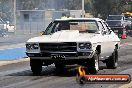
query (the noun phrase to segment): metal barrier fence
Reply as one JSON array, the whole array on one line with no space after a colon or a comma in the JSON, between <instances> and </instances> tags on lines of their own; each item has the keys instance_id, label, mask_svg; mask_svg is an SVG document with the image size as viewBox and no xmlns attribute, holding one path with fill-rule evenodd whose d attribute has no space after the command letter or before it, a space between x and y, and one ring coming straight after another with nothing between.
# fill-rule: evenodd
<instances>
[{"instance_id":1,"label":"metal barrier fence","mask_svg":"<svg viewBox=\"0 0 132 88\"><path fill-rule=\"evenodd\" d=\"M15 32L19 34L24 34L37 33L45 30L49 23L55 19L61 18L63 14L70 15L71 13L72 17L74 14L74 17L80 17L81 15L81 10L77 10L71 11L67 10L65 11L61 10L63 11L58 11L52 10L54 11L50 10L52 11L38 10L18 10L17 13L17 21L16 28Z\"/></svg>"}]
</instances>

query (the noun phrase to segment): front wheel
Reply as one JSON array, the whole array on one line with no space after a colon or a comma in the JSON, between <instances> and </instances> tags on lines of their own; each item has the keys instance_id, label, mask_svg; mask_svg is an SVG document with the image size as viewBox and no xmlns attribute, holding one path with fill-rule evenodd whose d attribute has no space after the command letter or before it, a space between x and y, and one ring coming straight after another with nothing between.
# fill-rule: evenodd
<instances>
[{"instance_id":1,"label":"front wheel","mask_svg":"<svg viewBox=\"0 0 132 88\"><path fill-rule=\"evenodd\" d=\"M40 60L30 59L30 66L33 73L33 75L40 75L42 70L42 61Z\"/></svg>"},{"instance_id":2,"label":"front wheel","mask_svg":"<svg viewBox=\"0 0 132 88\"><path fill-rule=\"evenodd\" d=\"M119 50L115 49L111 56L107 59L106 64L107 68L112 69L113 69L117 68L118 62L118 51Z\"/></svg>"},{"instance_id":3,"label":"front wheel","mask_svg":"<svg viewBox=\"0 0 132 88\"><path fill-rule=\"evenodd\" d=\"M96 51L92 58L88 61L88 69L90 74L96 74L99 70L99 60L100 56L98 52Z\"/></svg>"}]
</instances>

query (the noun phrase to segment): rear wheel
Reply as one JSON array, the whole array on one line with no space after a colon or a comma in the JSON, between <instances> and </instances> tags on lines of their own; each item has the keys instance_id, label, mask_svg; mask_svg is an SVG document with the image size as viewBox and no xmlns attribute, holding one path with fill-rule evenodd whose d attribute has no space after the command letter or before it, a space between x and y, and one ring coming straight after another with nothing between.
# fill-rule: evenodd
<instances>
[{"instance_id":1,"label":"rear wheel","mask_svg":"<svg viewBox=\"0 0 132 88\"><path fill-rule=\"evenodd\" d=\"M42 70L42 61L41 60L31 59L30 58L30 63L31 69L34 75L40 75Z\"/></svg>"},{"instance_id":2,"label":"rear wheel","mask_svg":"<svg viewBox=\"0 0 132 88\"><path fill-rule=\"evenodd\" d=\"M99 70L99 60L100 56L97 51L96 51L92 58L88 61L88 69L90 74L96 74Z\"/></svg>"},{"instance_id":3,"label":"rear wheel","mask_svg":"<svg viewBox=\"0 0 132 88\"><path fill-rule=\"evenodd\" d=\"M118 51L119 50L115 49L111 56L107 59L106 64L107 68L112 69L113 69L117 68L118 62Z\"/></svg>"}]
</instances>

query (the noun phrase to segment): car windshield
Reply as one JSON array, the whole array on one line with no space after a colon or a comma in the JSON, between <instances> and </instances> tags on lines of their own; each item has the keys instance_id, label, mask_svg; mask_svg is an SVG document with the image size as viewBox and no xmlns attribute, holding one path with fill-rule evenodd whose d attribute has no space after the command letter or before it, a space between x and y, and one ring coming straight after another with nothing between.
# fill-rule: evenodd
<instances>
[{"instance_id":1,"label":"car windshield","mask_svg":"<svg viewBox=\"0 0 132 88\"><path fill-rule=\"evenodd\" d=\"M54 33L58 31L65 30L79 30L80 33L94 33L98 31L98 27L96 21L90 20L92 21L87 20L89 21L84 21L80 20L78 21L72 20L74 21L55 21L52 23L50 23L46 30L44 34L50 34Z\"/></svg>"},{"instance_id":2,"label":"car windshield","mask_svg":"<svg viewBox=\"0 0 132 88\"><path fill-rule=\"evenodd\" d=\"M122 18L122 16L108 16L107 20L121 20Z\"/></svg>"},{"instance_id":3,"label":"car windshield","mask_svg":"<svg viewBox=\"0 0 132 88\"><path fill-rule=\"evenodd\" d=\"M106 21L109 26L119 26L121 23L121 21Z\"/></svg>"}]
</instances>

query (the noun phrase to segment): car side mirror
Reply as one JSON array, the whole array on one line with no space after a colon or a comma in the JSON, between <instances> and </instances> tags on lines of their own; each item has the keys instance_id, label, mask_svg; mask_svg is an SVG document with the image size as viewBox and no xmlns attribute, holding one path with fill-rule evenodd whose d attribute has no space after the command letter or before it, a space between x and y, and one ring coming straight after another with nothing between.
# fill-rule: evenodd
<instances>
[{"instance_id":1,"label":"car side mirror","mask_svg":"<svg viewBox=\"0 0 132 88\"><path fill-rule=\"evenodd\" d=\"M45 34L45 33L46 32L42 31L40 32L39 33L40 37L41 36Z\"/></svg>"}]
</instances>

